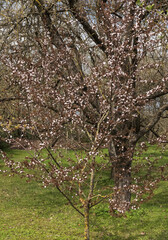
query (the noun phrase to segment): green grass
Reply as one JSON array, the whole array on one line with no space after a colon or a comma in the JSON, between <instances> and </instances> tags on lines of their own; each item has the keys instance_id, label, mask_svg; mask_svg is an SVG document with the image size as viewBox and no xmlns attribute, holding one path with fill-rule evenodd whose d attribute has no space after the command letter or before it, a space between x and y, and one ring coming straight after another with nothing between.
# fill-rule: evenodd
<instances>
[{"instance_id":1,"label":"green grass","mask_svg":"<svg viewBox=\"0 0 168 240\"><path fill-rule=\"evenodd\" d=\"M79 240L83 239L83 218L73 210L69 204L63 198L57 190L51 187L47 188L42 188L40 184L33 181L29 183L17 176L11 177L0 174L0 240L29 240L27 239L34 240ZM148 202L143 204L139 210L128 212L127 217L111 217L109 214L108 204L101 204L94 207L91 211L90 227L92 240L123 240L127 239L132 240L168 240L168 182L161 182L156 190L153 198ZM21 161L27 153L21 150L13 150L7 153L13 153L13 158ZM161 162L166 162L167 157L165 153ZM150 150L149 151L157 154L156 149ZM2 160L0 160L0 168L3 168Z\"/></svg>"}]
</instances>

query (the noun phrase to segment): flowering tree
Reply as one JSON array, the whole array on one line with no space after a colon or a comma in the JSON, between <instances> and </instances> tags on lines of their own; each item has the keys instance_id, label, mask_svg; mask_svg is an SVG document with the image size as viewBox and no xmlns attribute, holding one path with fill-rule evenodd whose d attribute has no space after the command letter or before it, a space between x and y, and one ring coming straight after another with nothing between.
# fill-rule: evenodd
<instances>
[{"instance_id":1,"label":"flowering tree","mask_svg":"<svg viewBox=\"0 0 168 240\"><path fill-rule=\"evenodd\" d=\"M168 77L166 68L167 58L167 6L164 1L151 3L147 1L92 1L87 4L81 1L66 1L53 4L40 1L33 1L35 12L39 14L37 18L41 23L41 29L32 31L33 40L35 44L26 51L24 42L22 38L16 39L14 44L10 50L4 49L1 59L3 63L10 71L11 84L15 82L20 91L16 97L25 112L23 118L18 121L17 126L23 133L28 132L40 140L42 148L46 147L49 155L45 160L39 152L28 161L19 164L7 161L12 170L31 178L39 178L45 186L49 184L54 185L80 214L85 217L85 239L89 239L89 209L99 203L105 198L109 199L111 210L117 210L123 213L131 207L131 192L136 192L139 197L138 186L132 178L132 162L136 152L137 143L147 134L151 131L155 134L159 142L166 141L166 135L160 136L155 132L154 128L161 118L165 117L168 106L166 97L168 92ZM77 128L87 136L87 143L78 141L78 146L86 151L78 154L73 157L67 157L65 162L62 156L53 154L51 147L51 139L56 139L66 135L66 130L76 131ZM106 167L112 168L112 175L114 182L114 188L111 184L108 192L104 185L101 191L96 187L101 175ZM156 110L151 119L144 117L144 112L150 110L153 103L158 104L158 99L162 99L162 105ZM110 161L107 161L101 150L104 146L109 148ZM150 192L156 182L147 181L145 187ZM84 212L79 209L76 200L72 200L72 196L76 197L83 206ZM69 147L73 148L74 141L68 140ZM34 172L27 174L25 168ZM32 13L25 8L26 15ZM55 12L59 14L58 19L54 16ZM21 17L20 22L26 24ZM141 145L142 149L144 145L142 141ZM10 128L5 130L10 132Z\"/></svg>"}]
</instances>

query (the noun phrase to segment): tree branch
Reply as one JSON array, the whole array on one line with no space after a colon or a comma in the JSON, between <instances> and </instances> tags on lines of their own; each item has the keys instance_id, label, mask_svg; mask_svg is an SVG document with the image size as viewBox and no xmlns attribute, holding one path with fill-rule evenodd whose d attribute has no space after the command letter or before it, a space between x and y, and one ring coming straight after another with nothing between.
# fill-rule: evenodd
<instances>
[{"instance_id":1,"label":"tree branch","mask_svg":"<svg viewBox=\"0 0 168 240\"><path fill-rule=\"evenodd\" d=\"M156 115L153 119L144 129L140 131L138 135L137 134L136 142L147 133L153 129L153 128L158 122L162 116L162 114L166 111L168 111L168 104L167 104L162 107L160 109Z\"/></svg>"},{"instance_id":2,"label":"tree branch","mask_svg":"<svg viewBox=\"0 0 168 240\"><path fill-rule=\"evenodd\" d=\"M104 53L106 49L106 47L102 41L99 37L97 33L90 25L87 21L86 18L82 17L78 12L79 12L77 8L75 6L76 1L72 0L69 0L69 3L70 9L73 15L79 22L83 27L86 32L89 36Z\"/></svg>"},{"instance_id":3,"label":"tree branch","mask_svg":"<svg viewBox=\"0 0 168 240\"><path fill-rule=\"evenodd\" d=\"M153 100L157 98L165 95L168 94L168 87L165 88L167 89L157 91L153 93L152 93L148 96L144 97L149 100Z\"/></svg>"},{"instance_id":4,"label":"tree branch","mask_svg":"<svg viewBox=\"0 0 168 240\"><path fill-rule=\"evenodd\" d=\"M5 38L1 46L0 51L2 51L4 47L4 45L7 40L12 32L17 28L18 24L19 24L31 14L31 12L29 13L25 16L20 19L20 20L16 22L11 30L9 30L9 31L5 37Z\"/></svg>"},{"instance_id":5,"label":"tree branch","mask_svg":"<svg viewBox=\"0 0 168 240\"><path fill-rule=\"evenodd\" d=\"M55 42L56 37L58 39L57 43L58 45L62 43L63 43L63 42L56 28L53 24L51 19L49 11L45 7L43 0L34 0L34 3L38 10L41 16L42 21L46 29L49 31L51 39L53 44L56 45L56 40Z\"/></svg>"},{"instance_id":6,"label":"tree branch","mask_svg":"<svg viewBox=\"0 0 168 240\"><path fill-rule=\"evenodd\" d=\"M8 102L18 100L23 100L23 98L17 97L10 97L8 98L2 98L1 97L0 102Z\"/></svg>"},{"instance_id":7,"label":"tree branch","mask_svg":"<svg viewBox=\"0 0 168 240\"><path fill-rule=\"evenodd\" d=\"M73 208L83 217L84 217L84 214L77 208L76 207L72 202L68 196L56 185L56 187L61 194L65 197Z\"/></svg>"}]
</instances>

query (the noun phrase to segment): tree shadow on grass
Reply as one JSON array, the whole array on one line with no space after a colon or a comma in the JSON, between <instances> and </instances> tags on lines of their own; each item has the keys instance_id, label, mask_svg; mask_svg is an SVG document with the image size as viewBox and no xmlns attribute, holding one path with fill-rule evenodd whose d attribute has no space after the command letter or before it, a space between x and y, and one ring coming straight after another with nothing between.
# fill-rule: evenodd
<instances>
[{"instance_id":1,"label":"tree shadow on grass","mask_svg":"<svg viewBox=\"0 0 168 240\"><path fill-rule=\"evenodd\" d=\"M126 218L122 217L123 218L116 218L105 214L100 216L95 217L92 222L93 226L93 234L96 237L92 239L103 240L127 240L125 239L132 240L144 240L168 240L168 228L167 230L168 222L168 201L167 203L168 195L168 182L162 182L156 192L153 198L148 202L143 204L139 210L132 211L128 214ZM100 212L104 212L101 209ZM109 226L111 221L111 227ZM104 217L104 222L103 220Z\"/></svg>"}]
</instances>

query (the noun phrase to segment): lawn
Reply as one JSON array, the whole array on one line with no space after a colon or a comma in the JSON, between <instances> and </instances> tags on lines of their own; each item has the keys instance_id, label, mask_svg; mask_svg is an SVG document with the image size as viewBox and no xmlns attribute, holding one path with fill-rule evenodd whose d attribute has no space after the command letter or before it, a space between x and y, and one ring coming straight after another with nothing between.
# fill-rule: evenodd
<instances>
[{"instance_id":1,"label":"lawn","mask_svg":"<svg viewBox=\"0 0 168 240\"><path fill-rule=\"evenodd\" d=\"M33 181L29 183L17 176L11 177L5 176L0 172L0 240L5 240L9 239L14 240L24 240L28 239L35 240L78 240L83 239L83 233L84 229L83 224L83 218L71 208L71 207L63 198L57 190L51 187L47 188L43 188L39 183ZM91 210L91 217L90 221L91 233L91 239L96 240L122 240L126 239L135 240L168 240L168 182L160 182L158 187L155 191L154 197L148 202L143 204L140 209L130 211L126 217L113 217L109 215L108 204L104 203L96 206ZM13 154L13 159L22 160L26 153L24 150L13 150L9 152ZM165 154L161 160L163 162L167 162L167 154ZM155 151L150 149L150 153L157 154L156 148ZM3 169L3 163L0 159L0 168Z\"/></svg>"}]
</instances>

